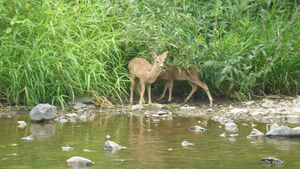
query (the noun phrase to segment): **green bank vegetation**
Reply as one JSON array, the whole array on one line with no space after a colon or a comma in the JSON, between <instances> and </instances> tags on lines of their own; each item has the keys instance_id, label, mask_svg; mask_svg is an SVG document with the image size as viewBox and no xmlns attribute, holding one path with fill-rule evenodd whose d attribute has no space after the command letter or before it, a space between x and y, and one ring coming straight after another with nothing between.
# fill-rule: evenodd
<instances>
[{"instance_id":1,"label":"green bank vegetation","mask_svg":"<svg viewBox=\"0 0 300 169\"><path fill-rule=\"evenodd\" d=\"M100 97L119 102L128 98L129 80L127 66L128 61L134 57L144 57L150 60L152 50L161 53L166 50L170 51L167 62L168 65L186 66L193 64L199 66L201 73L201 79L209 85L212 95L225 96L235 92L242 98L248 98L254 95L275 94L294 95L299 94L300 86L300 57L299 53L300 27L300 7L297 1L285 0L180 0L159 1L151 0L63 0L59 1L51 0L40 1L24 0L19 1L11 0L0 1L0 99L2 103L24 104L29 106L46 102L63 106L67 100L77 96L89 94L93 91ZM161 83L155 87L156 91L161 88Z\"/></svg>"}]
</instances>

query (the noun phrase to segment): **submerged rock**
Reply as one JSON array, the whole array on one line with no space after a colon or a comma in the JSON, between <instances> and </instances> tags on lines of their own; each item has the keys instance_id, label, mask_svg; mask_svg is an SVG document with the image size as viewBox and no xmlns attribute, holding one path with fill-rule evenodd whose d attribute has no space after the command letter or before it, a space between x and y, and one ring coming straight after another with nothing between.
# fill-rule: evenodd
<instances>
[{"instance_id":1,"label":"submerged rock","mask_svg":"<svg viewBox=\"0 0 300 169\"><path fill-rule=\"evenodd\" d=\"M268 165L278 167L282 165L283 163L284 162L279 159L274 157L265 157L261 159L262 163L264 163Z\"/></svg>"},{"instance_id":2,"label":"submerged rock","mask_svg":"<svg viewBox=\"0 0 300 169\"><path fill-rule=\"evenodd\" d=\"M193 126L189 128L190 131L197 132L205 132L206 130L206 129L200 126Z\"/></svg>"},{"instance_id":3,"label":"submerged rock","mask_svg":"<svg viewBox=\"0 0 300 169\"><path fill-rule=\"evenodd\" d=\"M30 112L30 116L32 121L38 121L36 122L44 121L48 121L53 119L57 117L57 110L55 106L48 104L39 104L33 108Z\"/></svg>"},{"instance_id":4,"label":"submerged rock","mask_svg":"<svg viewBox=\"0 0 300 169\"><path fill-rule=\"evenodd\" d=\"M108 140L104 143L104 146L102 148L103 150L113 152L120 150L127 147L120 146L119 144L118 144L112 141Z\"/></svg>"},{"instance_id":5,"label":"submerged rock","mask_svg":"<svg viewBox=\"0 0 300 169\"><path fill-rule=\"evenodd\" d=\"M69 158L71 159L66 160L66 164L67 166L78 167L91 167L93 163L91 160L81 157L76 156L74 157Z\"/></svg>"},{"instance_id":6,"label":"submerged rock","mask_svg":"<svg viewBox=\"0 0 300 169\"><path fill-rule=\"evenodd\" d=\"M263 133L258 130L254 128L253 128L251 132L246 138L249 139L259 139L264 137L264 133Z\"/></svg>"},{"instance_id":7,"label":"submerged rock","mask_svg":"<svg viewBox=\"0 0 300 169\"><path fill-rule=\"evenodd\" d=\"M269 132L266 133L266 136L269 137L300 137L300 127L292 128L285 126L280 126L276 123L272 125Z\"/></svg>"}]
</instances>

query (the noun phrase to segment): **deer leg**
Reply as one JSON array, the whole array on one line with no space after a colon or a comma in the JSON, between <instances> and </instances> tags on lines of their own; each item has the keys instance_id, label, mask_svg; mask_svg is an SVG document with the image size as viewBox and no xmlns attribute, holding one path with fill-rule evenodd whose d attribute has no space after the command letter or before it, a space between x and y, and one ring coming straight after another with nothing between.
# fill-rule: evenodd
<instances>
[{"instance_id":1,"label":"deer leg","mask_svg":"<svg viewBox=\"0 0 300 169\"><path fill-rule=\"evenodd\" d=\"M169 94L168 102L171 102L172 98L172 92L174 80L172 80L168 82Z\"/></svg>"},{"instance_id":2,"label":"deer leg","mask_svg":"<svg viewBox=\"0 0 300 169\"><path fill-rule=\"evenodd\" d=\"M134 85L135 81L135 75L132 73L130 73L130 78L131 82L130 89L130 105L132 105L133 101L133 92L135 84Z\"/></svg>"},{"instance_id":3,"label":"deer leg","mask_svg":"<svg viewBox=\"0 0 300 169\"><path fill-rule=\"evenodd\" d=\"M192 96L196 91L198 87L197 85L189 81L187 82L191 85L192 89L190 93L186 98L184 102L185 104L189 99L190 101L190 99Z\"/></svg>"},{"instance_id":4,"label":"deer leg","mask_svg":"<svg viewBox=\"0 0 300 169\"><path fill-rule=\"evenodd\" d=\"M210 93L208 86L203 82L198 79L194 79L196 80L191 81L201 87L206 93L209 99L210 105L211 107L213 103L213 100Z\"/></svg>"},{"instance_id":5,"label":"deer leg","mask_svg":"<svg viewBox=\"0 0 300 169\"><path fill-rule=\"evenodd\" d=\"M147 88L148 94L148 103L151 104L152 103L151 98L151 83L149 83Z\"/></svg>"},{"instance_id":6,"label":"deer leg","mask_svg":"<svg viewBox=\"0 0 300 169\"><path fill-rule=\"evenodd\" d=\"M168 81L167 81L164 86L164 90L162 94L159 98L158 100L161 100L165 97L166 91L168 87Z\"/></svg>"},{"instance_id":7,"label":"deer leg","mask_svg":"<svg viewBox=\"0 0 300 169\"><path fill-rule=\"evenodd\" d=\"M145 86L145 82L140 80L141 90L139 103L142 107L142 105L144 102L144 98Z\"/></svg>"}]
</instances>

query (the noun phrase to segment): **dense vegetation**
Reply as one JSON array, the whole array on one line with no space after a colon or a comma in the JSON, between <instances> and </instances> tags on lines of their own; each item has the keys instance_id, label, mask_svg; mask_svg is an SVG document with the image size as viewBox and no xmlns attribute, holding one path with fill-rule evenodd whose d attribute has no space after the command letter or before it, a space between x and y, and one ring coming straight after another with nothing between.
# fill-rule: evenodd
<instances>
[{"instance_id":1,"label":"dense vegetation","mask_svg":"<svg viewBox=\"0 0 300 169\"><path fill-rule=\"evenodd\" d=\"M93 91L101 97L117 101L126 100L129 84L127 64L132 57L144 57L150 59L152 50L161 53L169 49L168 65L187 66L194 63L201 68L201 79L207 83L213 95L228 95L235 92L242 98L247 98L254 95L275 94L281 94L292 95L299 94L300 86L300 57L299 53L300 7L297 1L287 0L182 0L159 1L153 0L63 0L59 1L49 0L41 1L23 0L19 1L9 0L0 1L0 102L30 105L47 102L64 106L66 100L71 99L76 96L89 94ZM162 86L156 86L156 90Z\"/></svg>"}]
</instances>

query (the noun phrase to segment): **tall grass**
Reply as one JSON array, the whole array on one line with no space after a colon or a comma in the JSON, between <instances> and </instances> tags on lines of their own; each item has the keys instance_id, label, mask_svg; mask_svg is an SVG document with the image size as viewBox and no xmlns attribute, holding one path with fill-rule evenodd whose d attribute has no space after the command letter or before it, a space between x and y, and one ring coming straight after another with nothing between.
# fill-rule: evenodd
<instances>
[{"instance_id":1,"label":"tall grass","mask_svg":"<svg viewBox=\"0 0 300 169\"><path fill-rule=\"evenodd\" d=\"M171 51L167 61L168 65L186 66L194 64L200 67L202 80L206 82L214 95L228 95L236 91L240 97L248 98L254 95L275 94L299 95L300 86L299 25L300 9L296 1L262 0L228 0L204 1L192 0L188 1L176 0L169 1L95 0L70 1L66 0L58 1L49 0L43 1L11 1L5 0L0 2L0 96L2 102L31 105L41 102L48 102L59 105L64 105L65 101L74 97L89 94L92 90L99 95L117 101L124 100L127 96L129 78L126 66L129 60L134 57L143 57L150 58L151 51L162 52L166 50ZM161 86L155 86L160 90Z\"/></svg>"}]
</instances>

